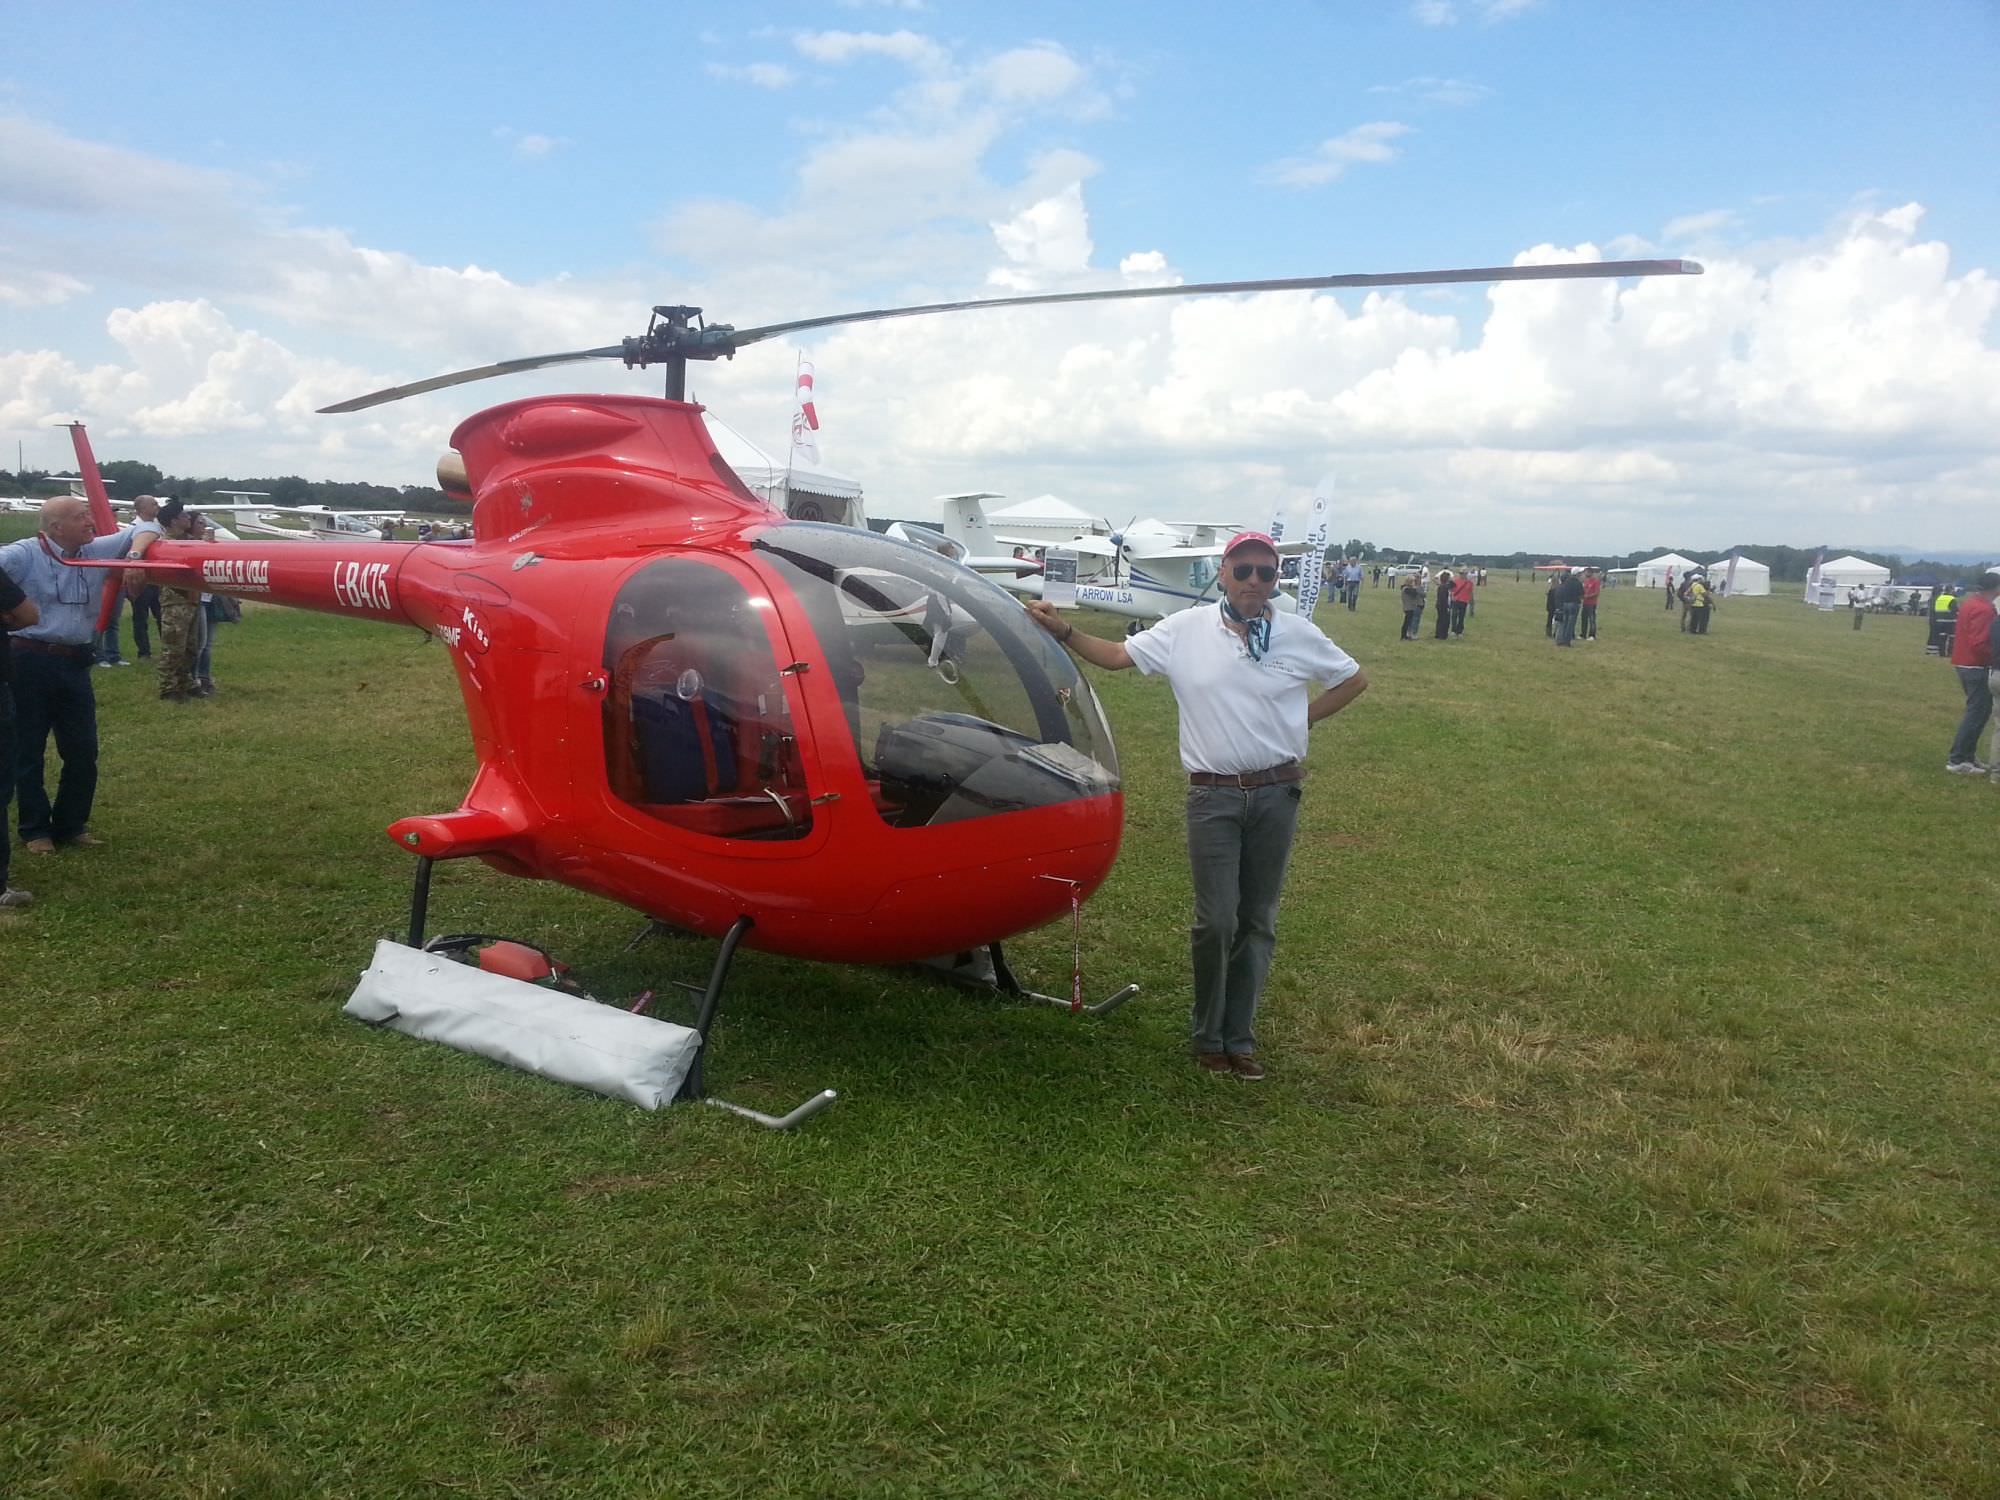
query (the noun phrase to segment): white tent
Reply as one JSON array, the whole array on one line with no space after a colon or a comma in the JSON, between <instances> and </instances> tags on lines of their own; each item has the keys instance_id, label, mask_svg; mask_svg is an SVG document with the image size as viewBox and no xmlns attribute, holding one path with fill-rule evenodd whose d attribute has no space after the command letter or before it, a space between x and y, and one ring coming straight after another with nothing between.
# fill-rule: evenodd
<instances>
[{"instance_id":1,"label":"white tent","mask_svg":"<svg viewBox=\"0 0 2000 1500\"><path fill-rule=\"evenodd\" d=\"M1631 570L1634 574L1634 586L1640 588L1662 588L1666 586L1667 573L1671 570L1676 586L1689 569L1702 566L1694 560L1675 553L1669 553L1641 563Z\"/></svg>"},{"instance_id":2,"label":"white tent","mask_svg":"<svg viewBox=\"0 0 2000 1500\"><path fill-rule=\"evenodd\" d=\"M1746 556L1738 558L1734 566L1734 578L1728 585L1727 596L1735 598L1769 595L1771 574L1768 567ZM1717 589L1721 589L1725 580L1729 578L1731 565L1725 557L1710 565L1708 576Z\"/></svg>"},{"instance_id":3,"label":"white tent","mask_svg":"<svg viewBox=\"0 0 2000 1500\"><path fill-rule=\"evenodd\" d=\"M1857 585L1866 587L1887 584L1892 577L1890 569L1851 555L1826 561L1820 568L1820 580L1823 584L1830 583L1843 594L1846 589Z\"/></svg>"},{"instance_id":4,"label":"white tent","mask_svg":"<svg viewBox=\"0 0 2000 1500\"><path fill-rule=\"evenodd\" d=\"M1046 494L989 512L989 519L1000 520L1015 525L1069 526L1073 533L1102 530L1102 521L1088 512L1052 494Z\"/></svg>"},{"instance_id":5,"label":"white tent","mask_svg":"<svg viewBox=\"0 0 2000 1500\"><path fill-rule=\"evenodd\" d=\"M823 521L864 529L867 525L860 481L823 469L788 468L710 412L704 413L708 429L722 457L752 491L796 520Z\"/></svg>"},{"instance_id":6,"label":"white tent","mask_svg":"<svg viewBox=\"0 0 2000 1500\"><path fill-rule=\"evenodd\" d=\"M1103 534L1105 527L1100 519L1050 493L1028 501L987 512L986 519L995 537L1015 538L1039 543L1064 541L1080 535Z\"/></svg>"}]
</instances>

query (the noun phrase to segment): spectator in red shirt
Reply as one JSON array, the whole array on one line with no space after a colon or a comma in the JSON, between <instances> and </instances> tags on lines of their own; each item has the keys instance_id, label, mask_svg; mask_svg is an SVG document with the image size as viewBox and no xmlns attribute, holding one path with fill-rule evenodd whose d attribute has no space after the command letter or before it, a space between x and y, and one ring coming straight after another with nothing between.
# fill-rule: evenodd
<instances>
[{"instance_id":1,"label":"spectator in red shirt","mask_svg":"<svg viewBox=\"0 0 2000 1500\"><path fill-rule=\"evenodd\" d=\"M1585 572L1579 634L1583 639L1594 641L1597 637L1597 611L1602 582L1596 569L1592 567Z\"/></svg>"},{"instance_id":2,"label":"spectator in red shirt","mask_svg":"<svg viewBox=\"0 0 2000 1500\"><path fill-rule=\"evenodd\" d=\"M1451 635L1463 637L1466 619L1473 599L1474 583L1470 568L1462 569L1453 582L1451 590Z\"/></svg>"},{"instance_id":3,"label":"spectator in red shirt","mask_svg":"<svg viewBox=\"0 0 2000 1500\"><path fill-rule=\"evenodd\" d=\"M1989 673L1996 664L1994 653L1995 596L2000 594L2000 574L1983 573L1960 606L1950 657L1965 695L1965 712L1949 753L1947 772L1968 775L1986 774L1988 766L1976 758L1979 736L1992 715L1993 699ZM1988 750L2000 761L2000 745Z\"/></svg>"}]
</instances>

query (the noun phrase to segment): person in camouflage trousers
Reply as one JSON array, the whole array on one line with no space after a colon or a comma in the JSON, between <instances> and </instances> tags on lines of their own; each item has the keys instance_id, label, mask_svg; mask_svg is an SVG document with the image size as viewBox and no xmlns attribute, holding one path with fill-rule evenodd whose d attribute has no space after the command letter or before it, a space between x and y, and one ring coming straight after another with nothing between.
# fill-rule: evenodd
<instances>
[{"instance_id":1,"label":"person in camouflage trousers","mask_svg":"<svg viewBox=\"0 0 2000 1500\"><path fill-rule=\"evenodd\" d=\"M161 584L159 592L161 614L158 668L161 701L189 702L196 696L193 669L199 642L197 618L200 607L200 588ZM158 519L167 540L186 540L195 535L199 517L176 498L160 508Z\"/></svg>"}]
</instances>

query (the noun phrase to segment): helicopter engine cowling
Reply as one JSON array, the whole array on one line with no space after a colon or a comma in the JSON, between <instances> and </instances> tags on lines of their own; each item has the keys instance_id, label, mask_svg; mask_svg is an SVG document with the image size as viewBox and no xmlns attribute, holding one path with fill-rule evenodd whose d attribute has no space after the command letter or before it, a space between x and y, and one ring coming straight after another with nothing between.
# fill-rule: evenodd
<instances>
[{"instance_id":1,"label":"helicopter engine cowling","mask_svg":"<svg viewBox=\"0 0 2000 1500\"><path fill-rule=\"evenodd\" d=\"M673 521L690 540L784 519L784 514L753 494L718 453L701 420L699 405L638 397L573 397L521 400L481 412L460 425L450 438L475 496L473 536L481 542L530 541L545 531Z\"/></svg>"}]
</instances>

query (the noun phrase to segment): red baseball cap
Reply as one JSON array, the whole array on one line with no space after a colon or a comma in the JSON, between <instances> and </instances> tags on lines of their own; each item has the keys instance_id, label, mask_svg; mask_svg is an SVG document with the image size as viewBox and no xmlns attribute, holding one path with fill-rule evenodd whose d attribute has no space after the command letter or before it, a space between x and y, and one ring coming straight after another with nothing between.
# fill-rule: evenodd
<instances>
[{"instance_id":1,"label":"red baseball cap","mask_svg":"<svg viewBox=\"0 0 2000 1500\"><path fill-rule=\"evenodd\" d=\"M1257 544L1268 548L1274 556L1278 555L1278 545L1269 534L1259 531L1242 531L1233 536L1224 547L1222 556L1225 560L1229 555L1245 545Z\"/></svg>"}]
</instances>

